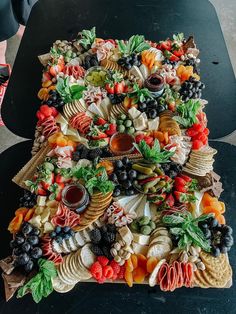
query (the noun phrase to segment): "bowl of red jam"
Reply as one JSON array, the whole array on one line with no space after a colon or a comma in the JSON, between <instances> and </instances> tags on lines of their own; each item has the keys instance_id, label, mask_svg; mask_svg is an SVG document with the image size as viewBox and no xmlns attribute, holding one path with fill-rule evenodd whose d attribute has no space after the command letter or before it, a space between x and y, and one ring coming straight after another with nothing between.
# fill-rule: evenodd
<instances>
[{"instance_id":1,"label":"bowl of red jam","mask_svg":"<svg viewBox=\"0 0 236 314\"><path fill-rule=\"evenodd\" d=\"M84 186L78 183L74 183L66 186L65 187L62 191L62 202L69 208L76 211L78 213L82 213L86 208L89 202L89 195L87 191Z\"/></svg>"}]
</instances>

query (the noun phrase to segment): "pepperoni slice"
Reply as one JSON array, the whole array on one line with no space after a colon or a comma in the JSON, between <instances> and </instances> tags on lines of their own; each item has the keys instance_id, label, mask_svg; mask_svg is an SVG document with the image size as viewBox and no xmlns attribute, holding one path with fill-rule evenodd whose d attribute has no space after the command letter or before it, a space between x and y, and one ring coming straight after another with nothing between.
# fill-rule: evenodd
<instances>
[{"instance_id":1,"label":"pepperoni slice","mask_svg":"<svg viewBox=\"0 0 236 314\"><path fill-rule=\"evenodd\" d=\"M172 264L170 267L169 265L168 276L168 290L170 291L174 291L177 287L176 280L177 282L177 276L175 267Z\"/></svg>"},{"instance_id":2,"label":"pepperoni slice","mask_svg":"<svg viewBox=\"0 0 236 314\"><path fill-rule=\"evenodd\" d=\"M158 281L160 285L160 289L163 291L168 291L169 284L168 281L168 264L166 263L164 263L161 267L158 273Z\"/></svg>"}]
</instances>

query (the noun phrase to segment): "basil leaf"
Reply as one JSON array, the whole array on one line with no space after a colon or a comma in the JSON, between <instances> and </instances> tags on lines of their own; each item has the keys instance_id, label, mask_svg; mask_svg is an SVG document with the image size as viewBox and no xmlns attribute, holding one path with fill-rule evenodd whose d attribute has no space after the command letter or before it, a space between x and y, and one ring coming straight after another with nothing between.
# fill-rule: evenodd
<instances>
[{"instance_id":1,"label":"basil leaf","mask_svg":"<svg viewBox=\"0 0 236 314\"><path fill-rule=\"evenodd\" d=\"M194 244L202 248L204 251L209 252L210 252L211 248L209 243L208 242L205 238L201 230L201 229L196 226L192 225L189 225L189 226L186 230L187 233Z\"/></svg>"},{"instance_id":2,"label":"basil leaf","mask_svg":"<svg viewBox=\"0 0 236 314\"><path fill-rule=\"evenodd\" d=\"M179 215L178 215L172 214L174 215L167 215L163 216L162 221L164 223L170 226L172 226L180 224L185 222L185 219Z\"/></svg>"},{"instance_id":3,"label":"basil leaf","mask_svg":"<svg viewBox=\"0 0 236 314\"><path fill-rule=\"evenodd\" d=\"M191 240L190 242L186 234L183 234L178 242L178 247L181 249L186 249L190 244L191 246Z\"/></svg>"},{"instance_id":4,"label":"basil leaf","mask_svg":"<svg viewBox=\"0 0 236 314\"><path fill-rule=\"evenodd\" d=\"M201 221L204 221L209 218L215 216L212 214L202 214L202 215L194 219L194 222L197 223Z\"/></svg>"},{"instance_id":5,"label":"basil leaf","mask_svg":"<svg viewBox=\"0 0 236 314\"><path fill-rule=\"evenodd\" d=\"M174 235L182 235L184 231L183 232L182 228L176 227L172 228L170 228L170 233Z\"/></svg>"}]
</instances>

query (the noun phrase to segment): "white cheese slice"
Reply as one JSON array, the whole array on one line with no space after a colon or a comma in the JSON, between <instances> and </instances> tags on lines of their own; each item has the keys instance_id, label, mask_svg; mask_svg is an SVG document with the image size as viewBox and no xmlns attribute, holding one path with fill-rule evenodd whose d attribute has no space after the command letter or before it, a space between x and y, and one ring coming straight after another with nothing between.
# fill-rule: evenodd
<instances>
[{"instance_id":1,"label":"white cheese slice","mask_svg":"<svg viewBox=\"0 0 236 314\"><path fill-rule=\"evenodd\" d=\"M144 120L147 125L148 120L147 115L144 111L140 116L143 117Z\"/></svg>"},{"instance_id":2,"label":"white cheese slice","mask_svg":"<svg viewBox=\"0 0 236 314\"><path fill-rule=\"evenodd\" d=\"M59 244L55 239L54 241L53 239L52 244L53 251L59 254L63 253L62 252L62 250Z\"/></svg>"},{"instance_id":3,"label":"white cheese slice","mask_svg":"<svg viewBox=\"0 0 236 314\"><path fill-rule=\"evenodd\" d=\"M72 251L76 251L77 249L77 247L74 241L74 239L75 238L71 237L67 240L66 241L68 246Z\"/></svg>"},{"instance_id":4,"label":"white cheese slice","mask_svg":"<svg viewBox=\"0 0 236 314\"><path fill-rule=\"evenodd\" d=\"M192 214L194 217L198 217L202 214L202 210L200 205L204 194L203 192L199 192L195 191L194 194L194 195L197 199L195 203L191 203L192 213Z\"/></svg>"},{"instance_id":5,"label":"white cheese slice","mask_svg":"<svg viewBox=\"0 0 236 314\"><path fill-rule=\"evenodd\" d=\"M147 197L148 196L144 195L139 205L136 209L137 218L138 217L143 216L144 214L144 210L147 199Z\"/></svg>"},{"instance_id":6,"label":"white cheese slice","mask_svg":"<svg viewBox=\"0 0 236 314\"><path fill-rule=\"evenodd\" d=\"M70 248L69 248L65 239L63 239L63 240L60 246L61 246L62 252L65 253L70 253Z\"/></svg>"},{"instance_id":7,"label":"white cheese slice","mask_svg":"<svg viewBox=\"0 0 236 314\"><path fill-rule=\"evenodd\" d=\"M156 119L148 120L148 130L157 130L159 126L159 117L154 118Z\"/></svg>"},{"instance_id":8,"label":"white cheese slice","mask_svg":"<svg viewBox=\"0 0 236 314\"><path fill-rule=\"evenodd\" d=\"M60 113L56 116L55 121L56 119L56 123L63 124L68 124L68 122Z\"/></svg>"},{"instance_id":9,"label":"white cheese slice","mask_svg":"<svg viewBox=\"0 0 236 314\"><path fill-rule=\"evenodd\" d=\"M145 79L142 74L142 73L138 67L137 66L133 66L130 70L130 74L134 75L135 77L143 83Z\"/></svg>"},{"instance_id":10,"label":"white cheese slice","mask_svg":"<svg viewBox=\"0 0 236 314\"><path fill-rule=\"evenodd\" d=\"M80 232L76 232L74 236L73 237L75 242L77 246L82 247L86 242L84 238L83 237Z\"/></svg>"},{"instance_id":11,"label":"white cheese slice","mask_svg":"<svg viewBox=\"0 0 236 314\"><path fill-rule=\"evenodd\" d=\"M127 210L129 212L135 212L136 208L138 207L142 200L143 197L142 193L141 195L139 194L137 198L137 200L136 198L132 204L129 204L129 206Z\"/></svg>"},{"instance_id":12,"label":"white cheese slice","mask_svg":"<svg viewBox=\"0 0 236 314\"><path fill-rule=\"evenodd\" d=\"M128 110L129 117L133 120L137 118L141 115L141 113L137 108L133 107Z\"/></svg>"},{"instance_id":13,"label":"white cheese slice","mask_svg":"<svg viewBox=\"0 0 236 314\"><path fill-rule=\"evenodd\" d=\"M80 97L79 102L84 109L86 110L87 106L83 98L81 98Z\"/></svg>"},{"instance_id":14,"label":"white cheese slice","mask_svg":"<svg viewBox=\"0 0 236 314\"><path fill-rule=\"evenodd\" d=\"M101 117L103 117L103 113L102 112L95 103L93 103L88 107L88 111L90 111L92 113Z\"/></svg>"},{"instance_id":15,"label":"white cheese slice","mask_svg":"<svg viewBox=\"0 0 236 314\"><path fill-rule=\"evenodd\" d=\"M124 240L127 245L130 245L131 244L133 239L133 235L129 228L126 226L122 227L118 230L118 231L122 239L123 240Z\"/></svg>"},{"instance_id":16,"label":"white cheese slice","mask_svg":"<svg viewBox=\"0 0 236 314\"><path fill-rule=\"evenodd\" d=\"M146 128L146 122L143 116L141 114L139 117L133 120L134 128L138 131L145 130Z\"/></svg>"},{"instance_id":17,"label":"white cheese slice","mask_svg":"<svg viewBox=\"0 0 236 314\"><path fill-rule=\"evenodd\" d=\"M71 127L68 127L67 132L66 130L66 135L74 136L78 136L79 135L77 130Z\"/></svg>"},{"instance_id":18,"label":"white cheese slice","mask_svg":"<svg viewBox=\"0 0 236 314\"><path fill-rule=\"evenodd\" d=\"M144 209L144 216L146 216L151 217L150 204L149 202L146 202Z\"/></svg>"},{"instance_id":19,"label":"white cheese slice","mask_svg":"<svg viewBox=\"0 0 236 314\"><path fill-rule=\"evenodd\" d=\"M163 259L159 261L153 270L149 277L149 286L154 287L157 283L157 275L163 263L165 263L165 261L167 260Z\"/></svg>"},{"instance_id":20,"label":"white cheese slice","mask_svg":"<svg viewBox=\"0 0 236 314\"><path fill-rule=\"evenodd\" d=\"M142 245L148 245L149 243L150 237L149 235L145 235L134 233L133 234L133 241Z\"/></svg>"},{"instance_id":21,"label":"white cheese slice","mask_svg":"<svg viewBox=\"0 0 236 314\"><path fill-rule=\"evenodd\" d=\"M134 252L134 254L142 254L146 256L146 255L148 251L148 246L146 245L142 245L138 243L134 242L132 242L132 248Z\"/></svg>"},{"instance_id":22,"label":"white cheese slice","mask_svg":"<svg viewBox=\"0 0 236 314\"><path fill-rule=\"evenodd\" d=\"M139 201L141 195L139 194L140 195L136 195L136 197L128 202L123 206L126 211L129 212L130 212L133 207L137 202L138 201Z\"/></svg>"},{"instance_id":23,"label":"white cheese slice","mask_svg":"<svg viewBox=\"0 0 236 314\"><path fill-rule=\"evenodd\" d=\"M127 204L132 200L138 197L136 196L138 195L133 195L131 196L123 196L115 198L114 199L115 201L119 203L121 207L123 207Z\"/></svg>"},{"instance_id":24,"label":"white cheese slice","mask_svg":"<svg viewBox=\"0 0 236 314\"><path fill-rule=\"evenodd\" d=\"M65 136L68 129L68 124L61 123L60 126L61 131Z\"/></svg>"},{"instance_id":25,"label":"white cheese slice","mask_svg":"<svg viewBox=\"0 0 236 314\"><path fill-rule=\"evenodd\" d=\"M139 68L140 72L141 72L144 79L145 79L149 76L150 72L146 65L142 64L141 65Z\"/></svg>"},{"instance_id":26,"label":"white cheese slice","mask_svg":"<svg viewBox=\"0 0 236 314\"><path fill-rule=\"evenodd\" d=\"M100 108L107 120L109 117L109 113L112 106L112 105L109 98L107 97L105 97L102 101L100 105Z\"/></svg>"},{"instance_id":27,"label":"white cheese slice","mask_svg":"<svg viewBox=\"0 0 236 314\"><path fill-rule=\"evenodd\" d=\"M85 242L85 243L90 242L90 237L89 233L86 229L82 231L81 232L82 236Z\"/></svg>"},{"instance_id":28,"label":"white cheese slice","mask_svg":"<svg viewBox=\"0 0 236 314\"><path fill-rule=\"evenodd\" d=\"M37 205L40 206L45 206L47 198L46 196L37 196Z\"/></svg>"}]
</instances>

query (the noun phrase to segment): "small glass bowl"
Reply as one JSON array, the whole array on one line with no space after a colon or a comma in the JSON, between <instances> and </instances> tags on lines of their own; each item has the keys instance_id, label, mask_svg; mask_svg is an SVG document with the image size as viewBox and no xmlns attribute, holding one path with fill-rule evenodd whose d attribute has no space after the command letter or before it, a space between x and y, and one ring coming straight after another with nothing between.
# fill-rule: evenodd
<instances>
[{"instance_id":1,"label":"small glass bowl","mask_svg":"<svg viewBox=\"0 0 236 314\"><path fill-rule=\"evenodd\" d=\"M134 144L135 142L135 138L131 135L126 133L122 133L116 132L118 133L113 134L110 140L109 146L110 144L110 149L114 155L118 156L119 155L126 155L131 154L134 150L133 142ZM131 142L129 143L130 148L124 149L117 149L113 146L118 146L122 144L115 144L115 140L116 141L122 142L123 146L127 141Z\"/></svg>"},{"instance_id":2,"label":"small glass bowl","mask_svg":"<svg viewBox=\"0 0 236 314\"><path fill-rule=\"evenodd\" d=\"M95 66L90 68L89 68L85 76L85 84L87 85L91 85L97 87L104 87L108 72L107 70L100 66ZM90 80L87 78L91 77L92 73L96 73L97 72L99 76L99 73L106 73L102 76L103 75L100 75L101 79L102 77L104 78L99 81L98 82Z\"/></svg>"}]
</instances>

